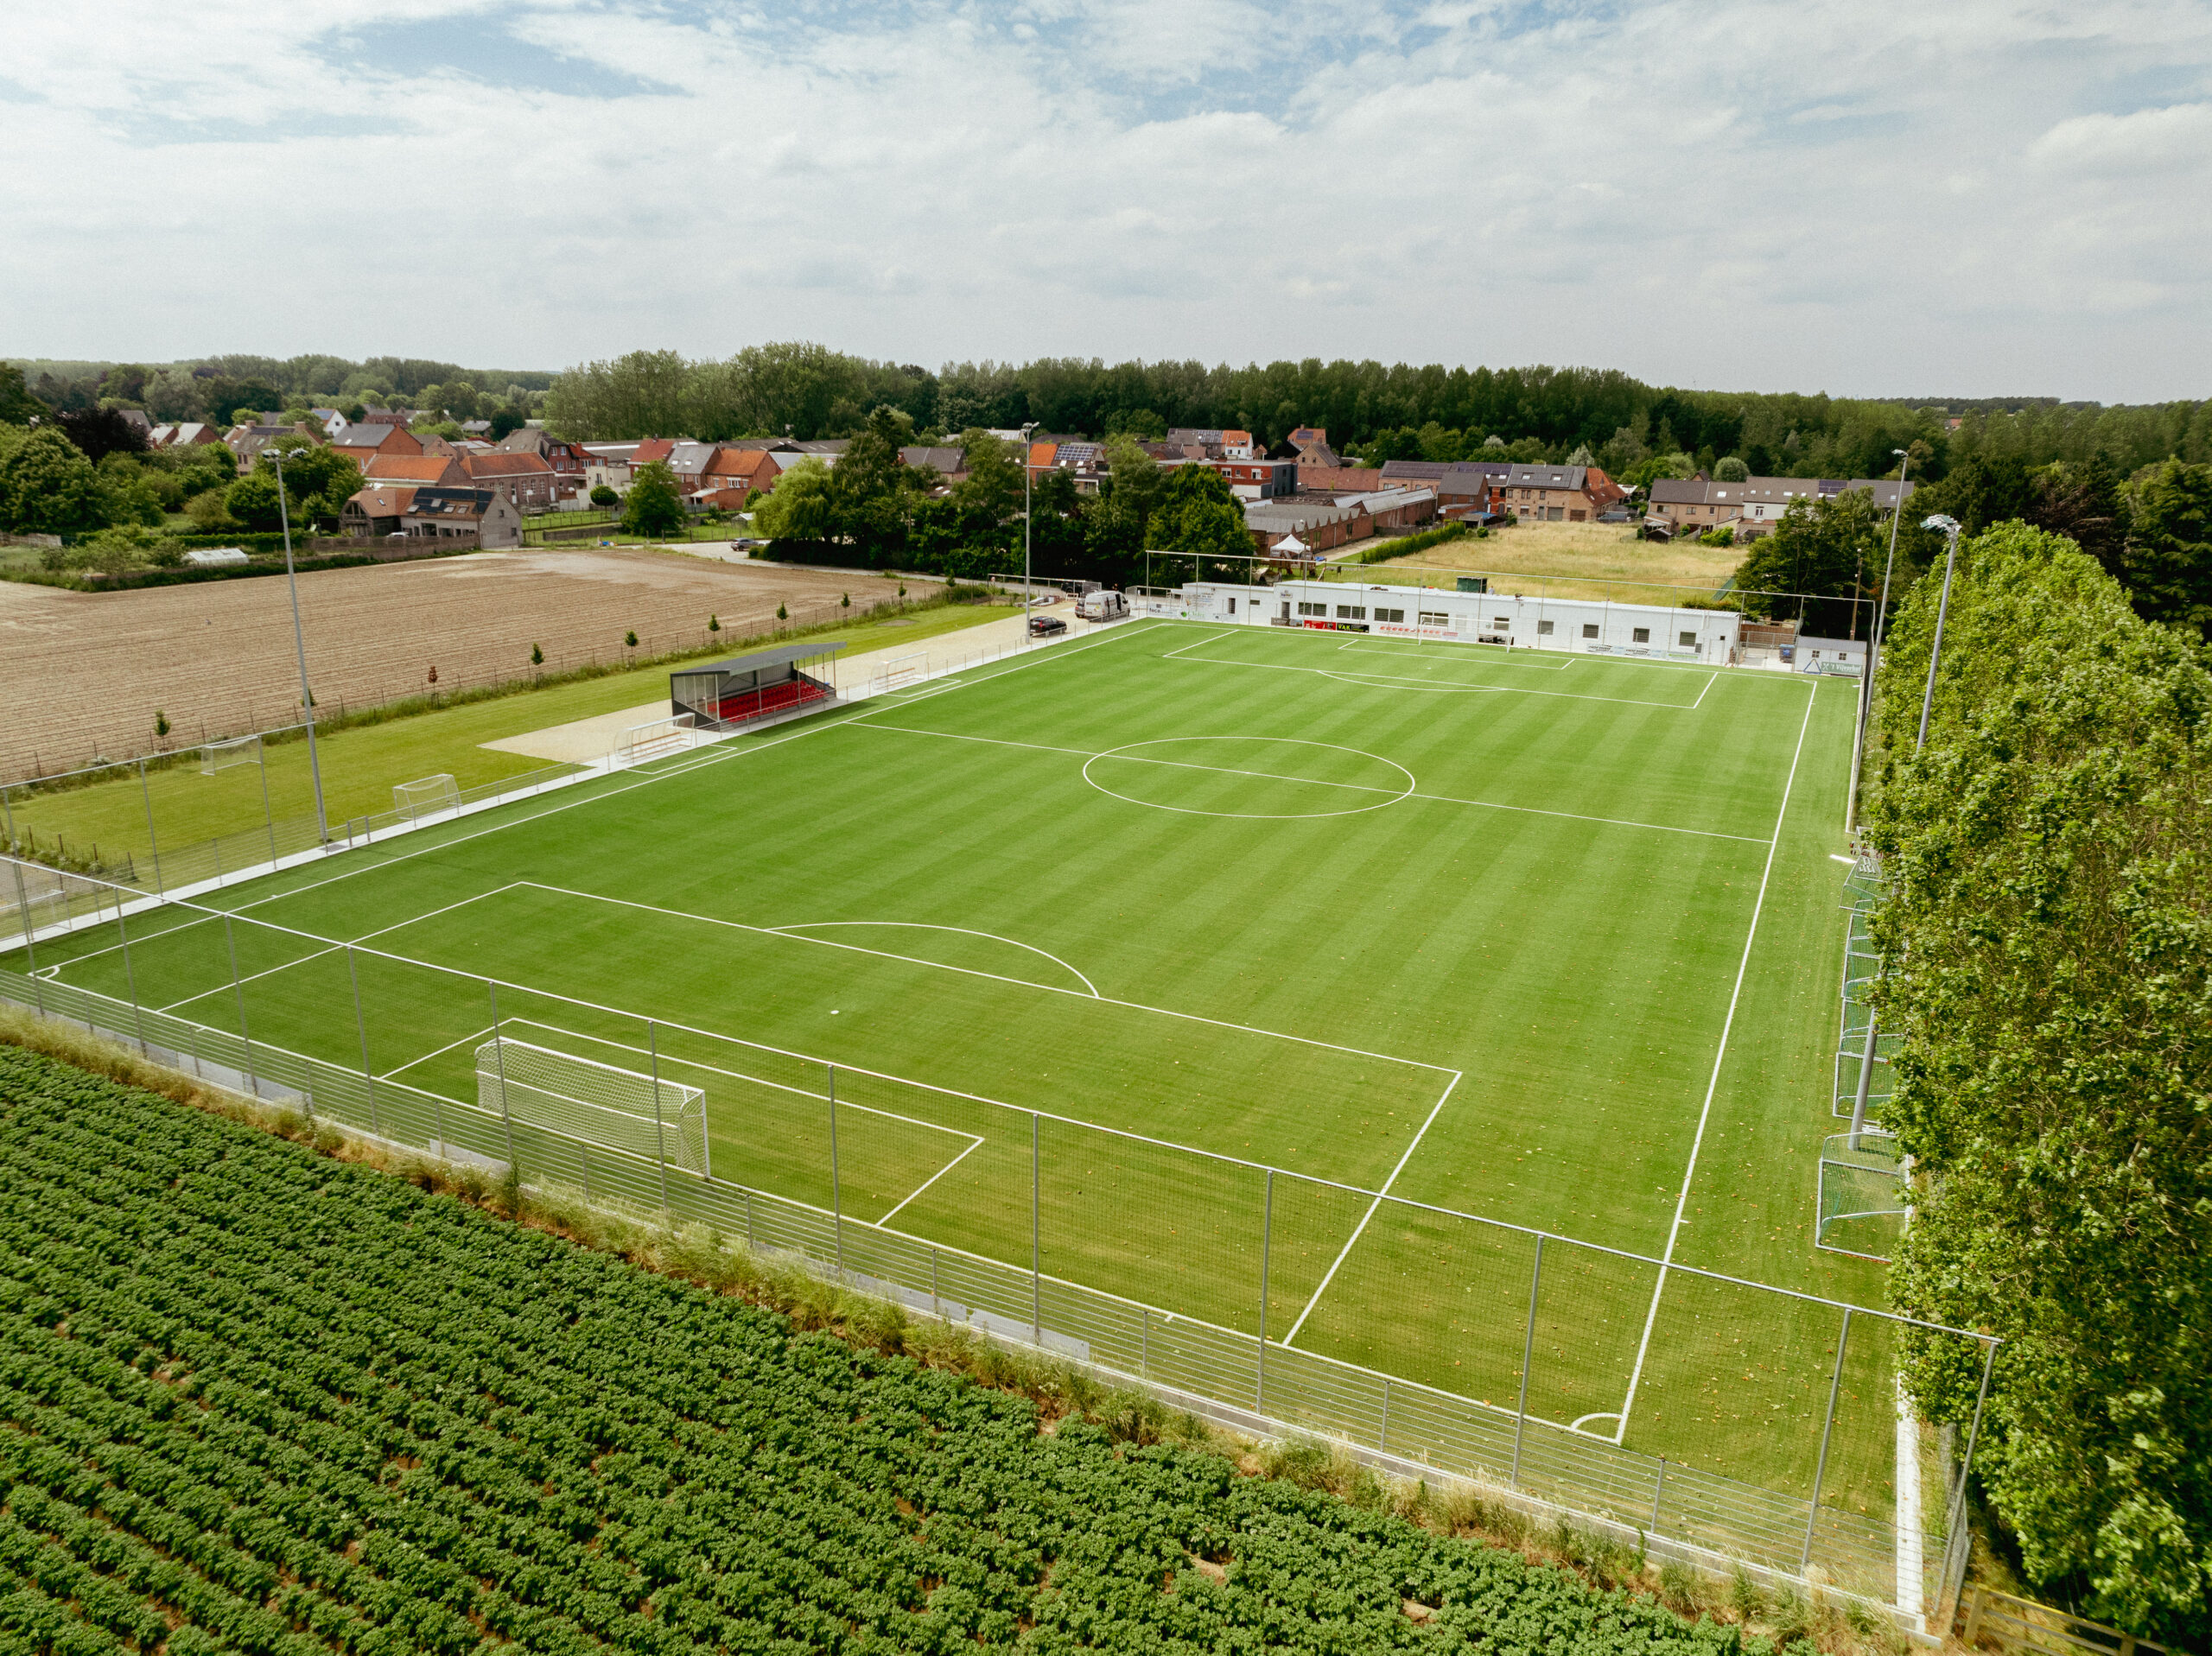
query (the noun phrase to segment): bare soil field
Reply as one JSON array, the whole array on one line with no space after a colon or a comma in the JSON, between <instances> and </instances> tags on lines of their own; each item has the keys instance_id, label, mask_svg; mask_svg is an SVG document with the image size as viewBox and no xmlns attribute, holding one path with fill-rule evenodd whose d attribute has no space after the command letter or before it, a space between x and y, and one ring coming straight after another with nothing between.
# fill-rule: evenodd
<instances>
[{"instance_id":1,"label":"bare soil field","mask_svg":"<svg viewBox=\"0 0 2212 1656\"><path fill-rule=\"evenodd\" d=\"M543 649L546 672L627 657L624 634L634 630L642 655L707 644L710 613L735 651L748 633L770 630L780 604L792 625L826 622L896 597L897 580L766 563L732 563L647 549L531 549L309 574L298 581L311 683L323 707L368 705L429 689L434 666L439 688L452 690L527 676L532 644ZM0 780L154 751L156 709L173 725L168 747L297 720L297 678L287 583L280 578L255 578L112 593L86 593L0 581Z\"/></svg>"}]
</instances>

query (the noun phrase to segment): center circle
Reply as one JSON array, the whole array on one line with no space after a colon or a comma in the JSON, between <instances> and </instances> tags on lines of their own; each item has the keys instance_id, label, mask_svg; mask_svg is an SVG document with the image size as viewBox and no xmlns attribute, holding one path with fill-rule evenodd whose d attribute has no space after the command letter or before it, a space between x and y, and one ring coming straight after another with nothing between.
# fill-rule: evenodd
<instances>
[{"instance_id":1,"label":"center circle","mask_svg":"<svg viewBox=\"0 0 2212 1656\"><path fill-rule=\"evenodd\" d=\"M1083 768L1084 778L1100 791L1128 803L1181 814L1261 820L1332 817L1375 810L1395 803L1414 792L1417 780L1404 767L1362 750L1297 739L1263 737L1165 738L1120 746L1089 758Z\"/></svg>"}]
</instances>

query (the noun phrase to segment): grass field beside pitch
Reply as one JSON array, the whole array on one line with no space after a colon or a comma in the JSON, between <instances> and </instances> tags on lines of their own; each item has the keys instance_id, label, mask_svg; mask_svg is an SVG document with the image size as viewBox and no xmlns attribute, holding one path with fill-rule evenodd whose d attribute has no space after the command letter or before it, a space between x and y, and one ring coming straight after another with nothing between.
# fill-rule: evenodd
<instances>
[{"instance_id":1,"label":"grass field beside pitch","mask_svg":"<svg viewBox=\"0 0 2212 1656\"><path fill-rule=\"evenodd\" d=\"M1045 1269L1249 1332L1257 1328L1262 1176L1092 1130L1098 1126L1653 1255L1666 1252L1701 1116L1710 1133L1675 1258L1739 1270L1716 1216L1751 1196L1790 1215L1752 1275L1869 1298L1864 1270L1807 1263L1816 1100L1834 1018L1835 864L1851 688L1796 677L1321 635L1169 625L1139 627L718 749L712 758L596 784L226 895L258 923L180 925L134 943L136 987L146 1003L235 1030L227 950L235 942L253 1037L346 1065L360 1062L346 959L316 940L354 940L376 1071L467 1101L493 1011L476 974L501 980L498 1012L524 1038L632 1068L651 1047L670 1076L705 1088L717 1175L827 1204L827 1069L839 1066L841 1196L849 1215L1027 1266L1033 1109L1038 1111ZM1783 1486L1808 1479L1818 1434L1771 1429L1824 1399L1833 1338L1821 1316L1775 1317L1775 1301L1669 1288L1652 1315L1653 1270L1569 1252L1548 1256L1529 1408L1560 1422L1618 1412L1639 1355L1647 1358L1629 1443ZM1270 1336L1477 1398L1510 1399L1529 1298L1525 1238L1279 1177L1268 1310ZM1714 1064L1764 879L1766 904L1731 1044L1758 1065ZM1872 1417L1841 1456L1878 1488L1881 1424ZM119 993L113 952L62 964L65 980ZM1713 1354L1740 1348L1767 1377L1716 1386ZM1872 1343L1853 1344L1853 1386L1878 1389Z\"/></svg>"}]
</instances>

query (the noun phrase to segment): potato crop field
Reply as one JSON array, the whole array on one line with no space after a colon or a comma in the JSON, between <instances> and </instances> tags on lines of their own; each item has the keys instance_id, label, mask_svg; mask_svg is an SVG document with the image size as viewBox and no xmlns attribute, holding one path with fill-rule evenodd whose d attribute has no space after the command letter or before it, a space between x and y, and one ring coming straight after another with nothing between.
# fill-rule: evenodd
<instances>
[{"instance_id":1,"label":"potato crop field","mask_svg":"<svg viewBox=\"0 0 2212 1656\"><path fill-rule=\"evenodd\" d=\"M855 608L896 598L896 580L772 564L735 563L642 549L532 549L303 574L298 582L311 685L322 708L374 703L430 689L429 669L446 690L527 676L533 644L543 649L545 671L623 658L626 632L637 633L640 655L706 644L712 614L735 650L748 631L770 628L781 605L794 625L838 619L846 593ZM280 577L257 577L105 593L78 593L16 581L0 585L0 781L154 750L156 709L172 723L169 746L296 721L299 697L288 583Z\"/></svg>"},{"instance_id":2,"label":"potato crop field","mask_svg":"<svg viewBox=\"0 0 2212 1656\"><path fill-rule=\"evenodd\" d=\"M1300 1651L1703 1652L1738 1648L1739 1628L1684 1622L1660 1606L1289 1482L1243 1476L1220 1453L1118 1436L1075 1413L1041 1425L1030 1399L914 1362L888 1312L875 1350L861 1348L404 1182L10 1047L0 1047L0 1651L86 1656L408 1656L502 1648L564 1656L595 1652Z\"/></svg>"}]
</instances>

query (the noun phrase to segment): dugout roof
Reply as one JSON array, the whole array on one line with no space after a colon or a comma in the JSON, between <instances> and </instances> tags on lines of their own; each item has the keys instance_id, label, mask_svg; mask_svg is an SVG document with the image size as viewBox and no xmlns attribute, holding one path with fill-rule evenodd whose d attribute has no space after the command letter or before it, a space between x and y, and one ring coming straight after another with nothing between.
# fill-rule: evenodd
<instances>
[{"instance_id":1,"label":"dugout roof","mask_svg":"<svg viewBox=\"0 0 2212 1656\"><path fill-rule=\"evenodd\" d=\"M677 670L683 675L716 673L730 676L774 669L794 663L831 656L845 648L847 644L842 641L832 644L798 644L779 646L714 663L683 668Z\"/></svg>"}]
</instances>

